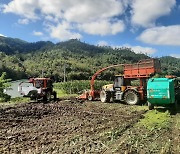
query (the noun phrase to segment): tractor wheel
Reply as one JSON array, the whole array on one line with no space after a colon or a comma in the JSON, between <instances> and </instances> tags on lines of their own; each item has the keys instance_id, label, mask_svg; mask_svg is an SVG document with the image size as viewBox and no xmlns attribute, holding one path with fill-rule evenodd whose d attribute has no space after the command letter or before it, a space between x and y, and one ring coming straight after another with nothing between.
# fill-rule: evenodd
<instances>
[{"instance_id":1,"label":"tractor wheel","mask_svg":"<svg viewBox=\"0 0 180 154\"><path fill-rule=\"evenodd\" d=\"M154 109L154 105L149 102L148 101L148 106L149 110L153 110Z\"/></svg>"},{"instance_id":2,"label":"tractor wheel","mask_svg":"<svg viewBox=\"0 0 180 154\"><path fill-rule=\"evenodd\" d=\"M131 90L127 91L124 95L124 100L127 104L132 105L137 105L139 103L140 99L138 93L134 91Z\"/></svg>"},{"instance_id":3,"label":"tractor wheel","mask_svg":"<svg viewBox=\"0 0 180 154\"><path fill-rule=\"evenodd\" d=\"M176 101L172 104L171 105L172 111L176 113L178 109L178 107L177 100L174 100Z\"/></svg>"},{"instance_id":4,"label":"tractor wheel","mask_svg":"<svg viewBox=\"0 0 180 154\"><path fill-rule=\"evenodd\" d=\"M51 93L50 92L46 92L45 96L43 97L43 101L47 102L51 101Z\"/></svg>"},{"instance_id":5,"label":"tractor wheel","mask_svg":"<svg viewBox=\"0 0 180 154\"><path fill-rule=\"evenodd\" d=\"M57 94L54 90L53 92L53 100L56 101L57 99Z\"/></svg>"},{"instance_id":6,"label":"tractor wheel","mask_svg":"<svg viewBox=\"0 0 180 154\"><path fill-rule=\"evenodd\" d=\"M89 94L88 99L89 101L93 101L93 97L90 95Z\"/></svg>"},{"instance_id":7,"label":"tractor wheel","mask_svg":"<svg viewBox=\"0 0 180 154\"><path fill-rule=\"evenodd\" d=\"M110 102L111 98L111 96L110 92L103 90L100 92L100 98L101 102L105 103L106 102Z\"/></svg>"},{"instance_id":8,"label":"tractor wheel","mask_svg":"<svg viewBox=\"0 0 180 154\"><path fill-rule=\"evenodd\" d=\"M48 102L51 101L51 93L49 92L46 93L47 100Z\"/></svg>"}]
</instances>

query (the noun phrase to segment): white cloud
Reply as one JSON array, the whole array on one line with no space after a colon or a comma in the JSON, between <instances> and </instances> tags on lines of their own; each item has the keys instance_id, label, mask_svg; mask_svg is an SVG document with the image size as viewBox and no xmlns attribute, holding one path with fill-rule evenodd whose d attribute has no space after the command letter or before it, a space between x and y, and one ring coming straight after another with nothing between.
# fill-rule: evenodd
<instances>
[{"instance_id":1,"label":"white cloud","mask_svg":"<svg viewBox=\"0 0 180 154\"><path fill-rule=\"evenodd\" d=\"M156 19L162 16L167 15L171 12L171 8L172 9L174 5L175 7L176 1L174 0L133 0L132 5L132 19L131 19L133 24L138 25L145 27L150 27L155 25L155 23Z\"/></svg>"},{"instance_id":2,"label":"white cloud","mask_svg":"<svg viewBox=\"0 0 180 154\"><path fill-rule=\"evenodd\" d=\"M70 39L77 39L75 38L80 39L82 36L80 34L72 31L73 28L72 25L71 25L67 22L61 22L63 23L59 23L57 26L49 25L49 29L50 35L52 38L55 38L62 41Z\"/></svg>"},{"instance_id":3,"label":"white cloud","mask_svg":"<svg viewBox=\"0 0 180 154\"><path fill-rule=\"evenodd\" d=\"M85 32L89 34L100 35L113 35L122 32L124 29L124 23L119 19L116 21L113 19L123 14L128 5L127 0L102 0L104 1L96 0L52 0L54 1L48 0L11 0L8 4L4 4L2 8L3 13L13 13L18 15L24 19L19 19L18 23L22 24L26 24L31 20L35 21L39 19L43 19L46 23L47 21L51 26L51 32L50 36L57 39L64 40L68 38L75 37L79 38L82 37L78 33L78 27L80 27L81 31ZM57 23L61 23L65 21L70 25L75 25L70 29ZM96 27L100 25L102 27Z\"/></svg>"},{"instance_id":4,"label":"white cloud","mask_svg":"<svg viewBox=\"0 0 180 154\"><path fill-rule=\"evenodd\" d=\"M1 37L8 37L2 34L0 34Z\"/></svg>"},{"instance_id":5,"label":"white cloud","mask_svg":"<svg viewBox=\"0 0 180 154\"><path fill-rule=\"evenodd\" d=\"M150 55L155 53L156 51L157 53L157 50L153 48L149 47L135 46L127 46L129 47L136 53L140 53L149 54L147 55L151 54Z\"/></svg>"},{"instance_id":6,"label":"white cloud","mask_svg":"<svg viewBox=\"0 0 180 154\"><path fill-rule=\"evenodd\" d=\"M114 46L114 45L111 47L115 48L120 48L124 47L132 49L132 51L134 51L136 53L141 53L149 55L155 54L154 53L158 51L154 48L148 47L138 46L134 46L127 44L125 44L121 46Z\"/></svg>"},{"instance_id":7,"label":"white cloud","mask_svg":"<svg viewBox=\"0 0 180 154\"><path fill-rule=\"evenodd\" d=\"M108 42L104 41L100 41L96 44L99 46L108 46Z\"/></svg>"},{"instance_id":8,"label":"white cloud","mask_svg":"<svg viewBox=\"0 0 180 154\"><path fill-rule=\"evenodd\" d=\"M110 45L108 42L104 41L100 41L96 44L100 46L111 46L113 49L118 48L126 47L127 48L131 48L133 52L134 51L136 53L141 53L149 55L151 55L157 52L157 50L155 48L149 47L140 46L136 45L138 46L133 46L129 44L119 45Z\"/></svg>"},{"instance_id":9,"label":"white cloud","mask_svg":"<svg viewBox=\"0 0 180 154\"><path fill-rule=\"evenodd\" d=\"M108 35L114 35L120 32L123 32L125 28L125 26L123 22L118 20L119 21L112 22L105 20L101 20L103 21L99 21L88 23L86 23L79 25L79 29L84 31L85 32L89 34L96 35L103 35L101 36Z\"/></svg>"},{"instance_id":10,"label":"white cloud","mask_svg":"<svg viewBox=\"0 0 180 154\"><path fill-rule=\"evenodd\" d=\"M153 48L149 47L137 46L133 46L128 44L124 44L123 47L131 48L135 53L143 53L148 55L155 54L153 53L157 52L157 50Z\"/></svg>"},{"instance_id":11,"label":"white cloud","mask_svg":"<svg viewBox=\"0 0 180 154\"><path fill-rule=\"evenodd\" d=\"M37 11L43 15L50 15L65 19L68 21L73 22L88 22L96 20L100 18L110 18L119 15L123 14L124 11L127 6L127 2L123 1L115 0L102 0L104 1L96 0L52 0L54 1L48 0L13 0L7 4L6 3L3 7L3 12L6 13L10 12L13 13L26 17L30 19L36 19L37 15L36 11Z\"/></svg>"},{"instance_id":12,"label":"white cloud","mask_svg":"<svg viewBox=\"0 0 180 154\"><path fill-rule=\"evenodd\" d=\"M27 19L19 19L18 22L20 24L26 25L29 24L29 20Z\"/></svg>"},{"instance_id":13,"label":"white cloud","mask_svg":"<svg viewBox=\"0 0 180 154\"><path fill-rule=\"evenodd\" d=\"M143 32L142 33L138 38L138 40L139 40L146 43L158 45L169 45L180 46L180 25L172 25L174 26L169 26L165 27L165 26L151 28L147 29Z\"/></svg>"},{"instance_id":14,"label":"white cloud","mask_svg":"<svg viewBox=\"0 0 180 154\"><path fill-rule=\"evenodd\" d=\"M171 54L169 55L176 58L180 58L180 54Z\"/></svg>"},{"instance_id":15,"label":"white cloud","mask_svg":"<svg viewBox=\"0 0 180 154\"><path fill-rule=\"evenodd\" d=\"M66 10L63 17L69 21L78 22L78 23L91 22L96 21L94 20L105 19L110 18L115 16L120 15L124 12L124 10L122 2L115 0L102 0L104 1L98 0L83 0L85 1L80 0L76 0L76 4L75 4Z\"/></svg>"},{"instance_id":16,"label":"white cloud","mask_svg":"<svg viewBox=\"0 0 180 154\"><path fill-rule=\"evenodd\" d=\"M134 51L136 53L141 53L149 55L151 55L157 52L158 51L154 48L150 47L138 46L139 45L135 46L129 44L125 44L123 45L108 45L115 49L116 48L120 48L124 47L132 49L132 51ZM104 42L107 47L108 43L103 41L100 41L100 44L102 42L102 45Z\"/></svg>"},{"instance_id":17,"label":"white cloud","mask_svg":"<svg viewBox=\"0 0 180 154\"><path fill-rule=\"evenodd\" d=\"M30 19L38 19L38 17L35 12L37 8L38 4L39 3L35 0L14 0L10 2L6 5L3 5L3 12L6 13L13 13L24 17Z\"/></svg>"},{"instance_id":18,"label":"white cloud","mask_svg":"<svg viewBox=\"0 0 180 154\"><path fill-rule=\"evenodd\" d=\"M43 33L38 31L33 31L33 35L38 36L43 36Z\"/></svg>"}]
</instances>

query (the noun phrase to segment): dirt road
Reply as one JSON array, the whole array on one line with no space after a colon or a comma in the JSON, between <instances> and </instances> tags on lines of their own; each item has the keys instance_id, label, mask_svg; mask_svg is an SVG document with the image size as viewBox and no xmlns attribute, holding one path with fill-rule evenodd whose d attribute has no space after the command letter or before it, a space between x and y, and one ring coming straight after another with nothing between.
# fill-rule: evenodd
<instances>
[{"instance_id":1,"label":"dirt road","mask_svg":"<svg viewBox=\"0 0 180 154\"><path fill-rule=\"evenodd\" d=\"M174 145L179 145L180 141L177 135L180 135L179 131L180 125L180 121L177 117L180 115L172 115L170 121L172 128L166 128L150 130L145 128L145 126L139 124L147 113L146 107L136 106L130 106L123 104L116 103L112 104L97 102L80 102L73 99L69 100L64 100L54 103L42 104L44 103L29 103L17 105L10 107L0 108L0 153L122 153L126 152L130 153L155 152L167 151L178 152L178 147ZM149 145L145 144L151 144L155 139L159 145L153 148ZM160 134L158 138L158 130ZM173 118L174 124L172 121Z\"/></svg>"}]
</instances>

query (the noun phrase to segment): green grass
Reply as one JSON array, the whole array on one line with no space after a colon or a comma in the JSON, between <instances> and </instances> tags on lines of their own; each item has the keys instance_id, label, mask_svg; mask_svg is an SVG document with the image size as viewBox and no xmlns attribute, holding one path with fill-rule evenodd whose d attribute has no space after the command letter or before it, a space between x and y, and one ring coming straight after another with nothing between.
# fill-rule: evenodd
<instances>
[{"instance_id":1,"label":"green grass","mask_svg":"<svg viewBox=\"0 0 180 154\"><path fill-rule=\"evenodd\" d=\"M90 81L88 80L76 80L72 81L64 82L54 83L54 88L57 89L61 90L66 93L69 94L76 94L82 92L84 90L90 89ZM95 89L101 89L102 87L103 86L107 84L110 84L110 82L106 81L97 80L94 85L95 87Z\"/></svg>"},{"instance_id":2,"label":"green grass","mask_svg":"<svg viewBox=\"0 0 180 154\"><path fill-rule=\"evenodd\" d=\"M15 98L11 98L10 101L4 102L0 102L0 105L13 105L21 103L27 103L31 100L29 98L21 97L17 97Z\"/></svg>"},{"instance_id":3,"label":"green grass","mask_svg":"<svg viewBox=\"0 0 180 154\"><path fill-rule=\"evenodd\" d=\"M79 95L75 94L68 94L62 90L58 89L53 89L57 92L57 96L58 98L65 97L75 97Z\"/></svg>"},{"instance_id":4,"label":"green grass","mask_svg":"<svg viewBox=\"0 0 180 154\"><path fill-rule=\"evenodd\" d=\"M157 110L151 110L153 111L149 111L145 114L145 118L140 120L140 123L139 121L138 126L144 126L146 128L150 130L157 129L168 128L170 125L170 119L171 121L170 112L168 110L164 112L165 111Z\"/></svg>"}]
</instances>

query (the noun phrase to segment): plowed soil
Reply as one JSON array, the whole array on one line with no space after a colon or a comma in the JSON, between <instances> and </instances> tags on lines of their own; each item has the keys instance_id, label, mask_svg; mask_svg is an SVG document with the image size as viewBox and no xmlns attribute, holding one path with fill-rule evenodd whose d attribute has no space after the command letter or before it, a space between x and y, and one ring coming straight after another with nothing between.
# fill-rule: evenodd
<instances>
[{"instance_id":1,"label":"plowed soil","mask_svg":"<svg viewBox=\"0 0 180 154\"><path fill-rule=\"evenodd\" d=\"M86 102L82 102L72 98L73 99L63 100L57 102L47 103L27 103L16 105L10 107L0 106L0 153L23 153L58 153L62 154L67 153L74 153L78 154L91 153L107 153L105 154L114 153L129 153L133 154L138 153L172 153L176 154L180 152L180 108L177 113L162 121L158 119L152 124L156 127L147 128L148 125L144 126L140 125L142 120L146 120L146 116L148 113L152 113L152 119L154 114L163 115L168 115L169 111L165 109L162 110L157 108L153 111L148 111L147 107L139 106L132 106L116 103ZM168 120L168 125L164 127L163 125ZM157 127L155 125L160 121Z\"/></svg>"},{"instance_id":2,"label":"plowed soil","mask_svg":"<svg viewBox=\"0 0 180 154\"><path fill-rule=\"evenodd\" d=\"M109 149L108 145L123 134L123 132L137 123L139 119L143 118L142 114L145 112L144 110L138 111L133 107L122 104L108 104L97 102L81 102L74 99L69 100L64 100L54 103L28 103L0 109L0 153L102 153L108 151Z\"/></svg>"}]
</instances>

